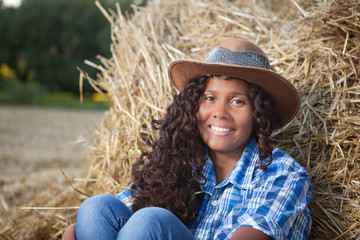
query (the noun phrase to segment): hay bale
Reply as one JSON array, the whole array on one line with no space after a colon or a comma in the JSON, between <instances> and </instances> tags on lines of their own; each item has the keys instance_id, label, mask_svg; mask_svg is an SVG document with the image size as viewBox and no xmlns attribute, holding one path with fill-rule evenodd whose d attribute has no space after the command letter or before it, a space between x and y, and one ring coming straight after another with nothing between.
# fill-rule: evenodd
<instances>
[{"instance_id":1,"label":"hay bale","mask_svg":"<svg viewBox=\"0 0 360 240\"><path fill-rule=\"evenodd\" d=\"M176 1L170 2L154 0L145 8L137 8L134 17L127 21L119 14L111 14L113 30L112 58L102 63L105 67L97 80L91 80L95 84L108 92L111 104L111 111L105 116L99 137L93 145L94 151L89 176L96 177L98 181L90 185L89 190L117 193L121 189L127 187L132 162L137 159L141 151L148 150L149 144L156 136L149 125L150 119L160 117L175 91L170 85L166 73L169 62L175 59L186 58L202 60L214 40L224 36L232 36L249 39L260 45L269 55L272 68L286 77L295 84L301 95L302 103L299 113L292 123L272 135L275 144L293 156L306 167L312 177L314 196L310 206L314 221L311 237L315 239L343 238L348 239L357 238L359 223L359 131L360 127L359 108L359 54L360 32L359 19L360 9L356 1L331 1L327 2L313 1L277 1L269 7L262 1L247 3L240 1Z\"/></svg>"},{"instance_id":2,"label":"hay bale","mask_svg":"<svg viewBox=\"0 0 360 240\"><path fill-rule=\"evenodd\" d=\"M198 1L185 0L177 1L152 0L147 7L135 7L134 17L126 19L122 16L118 4L116 12L105 10L97 4L109 21L112 28L111 59L100 58L101 64L86 62L102 72L94 78L82 73L99 92L106 92L111 106L97 130L97 136L89 148L90 153L87 174L84 178L85 184L76 186L89 195L94 195L106 192L115 194L128 186L131 165L139 156L141 152L149 150L150 143L156 138L157 133L152 130L150 124L150 118L160 118L176 91L168 80L167 67L172 60L186 58L202 60L213 42L220 37L229 36L249 39L262 47L269 56L272 68L286 77L296 85L302 100L300 111L293 122L273 134L273 140L275 144L298 160L311 174L314 195L310 207L314 221L310 239L357 239L359 235L360 223L359 197L360 189L359 169L360 111L359 57L360 45L359 4L354 0L344 1L336 0L324 1L290 0L262 1L219 0L213 1L208 0ZM74 220L75 211L57 214L58 224L49 236L55 238L61 236L61 229ZM72 192L71 199L56 202L60 206L72 206L85 198ZM7 234L2 229L0 234Z\"/></svg>"}]
</instances>

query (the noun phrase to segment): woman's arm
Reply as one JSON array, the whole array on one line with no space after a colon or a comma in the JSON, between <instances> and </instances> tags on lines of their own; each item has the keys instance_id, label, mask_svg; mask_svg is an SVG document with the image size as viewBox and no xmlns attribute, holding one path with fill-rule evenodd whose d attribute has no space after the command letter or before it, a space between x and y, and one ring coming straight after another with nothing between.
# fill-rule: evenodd
<instances>
[{"instance_id":1,"label":"woman's arm","mask_svg":"<svg viewBox=\"0 0 360 240\"><path fill-rule=\"evenodd\" d=\"M71 224L65 231L62 237L62 240L76 240L75 229L75 223L73 224Z\"/></svg>"},{"instance_id":2,"label":"woman's arm","mask_svg":"<svg viewBox=\"0 0 360 240\"><path fill-rule=\"evenodd\" d=\"M272 238L261 231L251 227L242 226L237 229L231 238L231 240L254 240L252 239L261 240L272 240Z\"/></svg>"}]
</instances>

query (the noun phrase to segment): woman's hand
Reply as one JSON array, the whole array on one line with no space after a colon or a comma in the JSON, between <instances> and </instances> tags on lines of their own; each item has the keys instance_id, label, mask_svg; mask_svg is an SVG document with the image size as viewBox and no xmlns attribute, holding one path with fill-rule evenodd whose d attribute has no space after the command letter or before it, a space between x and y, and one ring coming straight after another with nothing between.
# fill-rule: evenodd
<instances>
[{"instance_id":1,"label":"woman's hand","mask_svg":"<svg viewBox=\"0 0 360 240\"><path fill-rule=\"evenodd\" d=\"M76 240L75 229L75 223L73 224L71 224L65 231L62 237L62 240Z\"/></svg>"},{"instance_id":2,"label":"woman's hand","mask_svg":"<svg viewBox=\"0 0 360 240\"><path fill-rule=\"evenodd\" d=\"M255 239L260 240L271 240L273 239L259 230L252 228L253 227L242 226L237 229L234 234L231 238L231 240L251 240Z\"/></svg>"}]
</instances>

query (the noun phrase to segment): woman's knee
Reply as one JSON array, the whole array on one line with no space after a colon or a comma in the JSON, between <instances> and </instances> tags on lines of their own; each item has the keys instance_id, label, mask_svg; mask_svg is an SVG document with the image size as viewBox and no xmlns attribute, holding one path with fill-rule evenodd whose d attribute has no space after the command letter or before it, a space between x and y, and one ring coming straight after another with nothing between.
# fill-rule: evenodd
<instances>
[{"instance_id":1,"label":"woman's knee","mask_svg":"<svg viewBox=\"0 0 360 240\"><path fill-rule=\"evenodd\" d=\"M186 227L174 214L167 210L162 208L156 207L148 207L139 210L133 214L126 224L120 232L118 239L122 240L123 239L192 239L190 231ZM140 229L139 226L143 226ZM177 235L177 238L173 237Z\"/></svg>"},{"instance_id":2,"label":"woman's knee","mask_svg":"<svg viewBox=\"0 0 360 240\"><path fill-rule=\"evenodd\" d=\"M101 224L103 222L108 222L116 228L118 227L120 221L127 220L132 214L128 207L116 197L110 194L104 194L96 196L87 199L82 203L76 216L76 227L84 226Z\"/></svg>"},{"instance_id":3,"label":"woman's knee","mask_svg":"<svg viewBox=\"0 0 360 240\"><path fill-rule=\"evenodd\" d=\"M143 231L148 230L154 231L152 230L160 231L160 229L162 229L164 225L168 225L170 223L174 221L178 221L177 217L174 214L167 210L162 208L156 207L147 207L139 210L134 213L128 221L126 225L125 226L126 231L132 232L133 231L137 232L139 230L138 226L144 226L140 229Z\"/></svg>"},{"instance_id":4,"label":"woman's knee","mask_svg":"<svg viewBox=\"0 0 360 240\"><path fill-rule=\"evenodd\" d=\"M77 217L79 216L80 217L84 215L91 218L102 216L105 214L111 214L115 213L115 215L120 215L124 217L129 217L131 216L131 212L127 206L121 202L121 200L114 196L110 194L101 194L103 195L99 195L86 199L81 205L78 212Z\"/></svg>"},{"instance_id":5,"label":"woman's knee","mask_svg":"<svg viewBox=\"0 0 360 240\"><path fill-rule=\"evenodd\" d=\"M125 222L130 218L132 214L128 207L124 204L116 197L110 194L104 194L89 198L82 203L78 211L76 219L76 235L82 235L89 232L94 231L105 232L114 230L118 231Z\"/></svg>"},{"instance_id":6,"label":"woman's knee","mask_svg":"<svg viewBox=\"0 0 360 240\"><path fill-rule=\"evenodd\" d=\"M112 202L116 200L114 196L109 194L105 194L96 196L87 199L82 203L78 211L77 216L77 221L84 219L82 218L95 219L102 216L106 211L112 204Z\"/></svg>"},{"instance_id":7,"label":"woman's knee","mask_svg":"<svg viewBox=\"0 0 360 240\"><path fill-rule=\"evenodd\" d=\"M166 209L158 207L148 207L140 209L136 212L135 212L133 216L134 220L139 221L147 222L149 224L153 224L157 222L159 223L164 222L164 223L177 219L177 218L173 213Z\"/></svg>"}]
</instances>

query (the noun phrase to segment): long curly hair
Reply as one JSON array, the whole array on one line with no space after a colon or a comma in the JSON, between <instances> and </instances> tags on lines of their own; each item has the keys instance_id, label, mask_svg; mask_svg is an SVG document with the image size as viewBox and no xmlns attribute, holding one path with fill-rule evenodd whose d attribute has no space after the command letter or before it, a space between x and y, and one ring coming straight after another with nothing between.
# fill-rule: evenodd
<instances>
[{"instance_id":1,"label":"long curly hair","mask_svg":"<svg viewBox=\"0 0 360 240\"><path fill-rule=\"evenodd\" d=\"M272 151L273 149L270 145L269 138L275 126L282 126L280 115L279 115L274 101L268 93L263 90L257 85L249 83L249 99L253 106L253 121L254 123L253 136L256 140L256 144L259 152L260 164L260 169L265 169L271 164L272 160ZM264 160L268 158L270 159L264 165Z\"/></svg>"},{"instance_id":2,"label":"long curly hair","mask_svg":"<svg viewBox=\"0 0 360 240\"><path fill-rule=\"evenodd\" d=\"M142 208L152 206L162 207L169 210L179 218L184 223L196 218L197 214L196 207L199 200L197 196L196 192L200 191L200 187L206 180L202 173L206 160L205 158L206 146L201 138L198 127L196 116L199 106L199 100L205 90L209 76L202 76L191 81L185 86L184 90L174 97L171 105L167 108L165 116L162 120L152 120L153 128L159 130L159 137L152 145L152 150L141 155L139 160L133 165L132 172L132 183L131 192L134 200L132 207L134 212ZM259 87L253 84L249 84L250 88L249 97L253 105L253 118L254 124L253 137L255 137L261 161L260 167L264 169L271 163L272 157L272 149L269 145L269 138L273 127L279 119L277 113L276 115L274 100ZM264 166L263 161L266 157L270 157L270 162Z\"/></svg>"},{"instance_id":3,"label":"long curly hair","mask_svg":"<svg viewBox=\"0 0 360 240\"><path fill-rule=\"evenodd\" d=\"M196 205L197 201L195 193L200 190L200 184L205 182L205 178L201 172L206 161L205 156L206 149L198 131L198 126L195 113L198 111L200 97L206 89L207 77L201 77L191 81L187 84L182 92L174 97L172 103L167 109L165 116L161 121L153 120L153 127L159 129L159 137L152 145L152 151L141 155L139 161L134 164L132 170L132 194L134 201L132 206L133 211L150 206L155 206L164 208L169 210L173 213L184 223L196 217Z\"/></svg>"}]
</instances>

